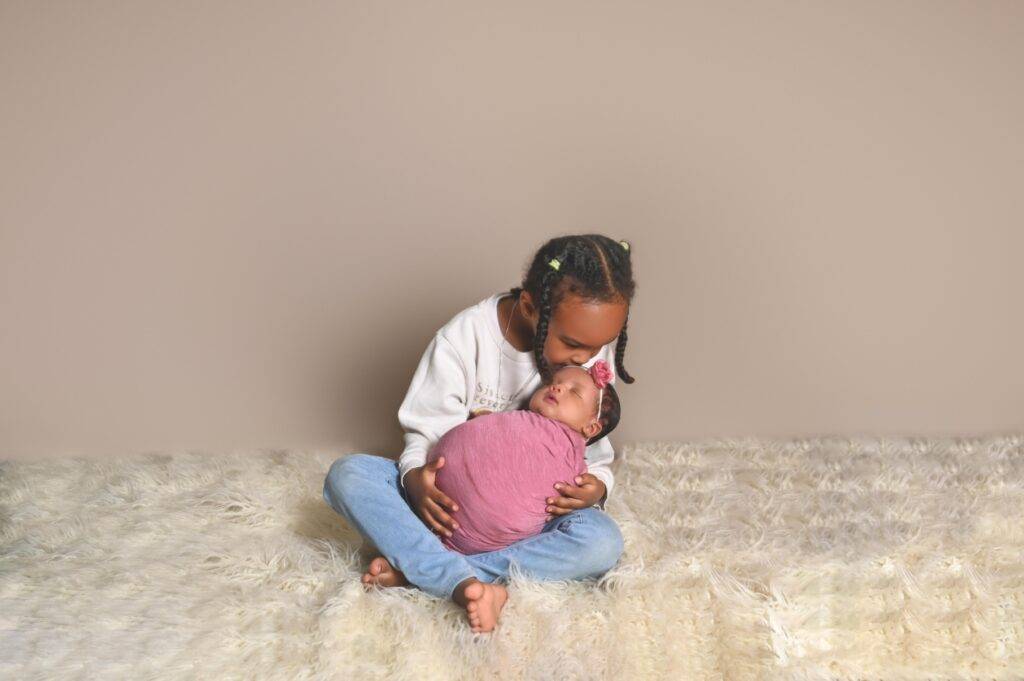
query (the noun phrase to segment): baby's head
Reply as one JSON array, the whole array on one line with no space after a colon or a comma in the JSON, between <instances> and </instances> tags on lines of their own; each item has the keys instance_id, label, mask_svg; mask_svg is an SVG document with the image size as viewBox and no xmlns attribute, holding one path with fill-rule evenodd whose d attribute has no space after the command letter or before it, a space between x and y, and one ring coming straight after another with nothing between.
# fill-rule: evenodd
<instances>
[{"instance_id":1,"label":"baby's head","mask_svg":"<svg viewBox=\"0 0 1024 681\"><path fill-rule=\"evenodd\" d=\"M555 371L549 384L542 385L532 396L529 403L529 410L566 424L584 436L589 445L610 433L617 426L620 416L620 406L617 394L609 382L612 373L606 362L599 360L589 369L575 365L567 365Z\"/></svg>"}]
</instances>

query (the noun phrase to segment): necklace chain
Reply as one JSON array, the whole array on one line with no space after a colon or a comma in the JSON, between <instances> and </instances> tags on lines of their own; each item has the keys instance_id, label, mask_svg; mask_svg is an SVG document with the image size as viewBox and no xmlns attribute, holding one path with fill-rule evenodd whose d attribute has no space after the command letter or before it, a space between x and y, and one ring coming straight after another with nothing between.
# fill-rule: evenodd
<instances>
[{"instance_id":1,"label":"necklace chain","mask_svg":"<svg viewBox=\"0 0 1024 681\"><path fill-rule=\"evenodd\" d=\"M503 354L501 351L506 341L506 337L519 302L518 296L511 312L502 337L502 344L499 348L498 386L498 390L501 391L501 369L504 359ZM525 387L533 378L537 373L537 368L534 371L519 388L509 399L508 404L513 403Z\"/></svg>"}]
</instances>

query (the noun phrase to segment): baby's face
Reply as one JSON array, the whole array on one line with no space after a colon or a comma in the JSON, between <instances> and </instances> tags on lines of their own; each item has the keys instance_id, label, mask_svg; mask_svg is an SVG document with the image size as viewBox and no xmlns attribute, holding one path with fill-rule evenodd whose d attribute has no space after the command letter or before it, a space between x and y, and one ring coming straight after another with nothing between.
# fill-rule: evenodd
<instances>
[{"instance_id":1,"label":"baby's face","mask_svg":"<svg viewBox=\"0 0 1024 681\"><path fill-rule=\"evenodd\" d=\"M588 439L600 432L601 426L597 416L599 390L588 372L580 367L566 366L554 373L551 384L541 386L532 396L529 405L530 410L568 425Z\"/></svg>"}]
</instances>

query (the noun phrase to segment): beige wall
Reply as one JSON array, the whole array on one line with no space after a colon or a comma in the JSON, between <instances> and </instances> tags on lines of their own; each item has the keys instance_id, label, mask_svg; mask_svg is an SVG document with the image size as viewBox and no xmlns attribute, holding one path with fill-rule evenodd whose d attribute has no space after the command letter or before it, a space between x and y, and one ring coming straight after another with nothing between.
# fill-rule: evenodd
<instances>
[{"instance_id":1,"label":"beige wall","mask_svg":"<svg viewBox=\"0 0 1024 681\"><path fill-rule=\"evenodd\" d=\"M0 455L96 454L169 448L328 447L395 455L401 446L395 413L429 336L455 312L517 281L534 248L556 233L598 231L634 242L638 285L627 364L639 380L623 389L624 420L613 442L722 435L971 434L1024 429L1024 316L1021 311L1024 204L1024 2L641 3L97 2L3 2L0 14Z\"/></svg>"}]
</instances>

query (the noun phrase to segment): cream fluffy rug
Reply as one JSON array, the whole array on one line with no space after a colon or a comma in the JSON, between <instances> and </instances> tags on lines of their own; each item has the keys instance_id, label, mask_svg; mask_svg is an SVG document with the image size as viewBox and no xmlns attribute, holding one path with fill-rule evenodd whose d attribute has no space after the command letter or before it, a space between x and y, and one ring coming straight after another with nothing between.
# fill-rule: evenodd
<instances>
[{"instance_id":1,"label":"cream fluffy rug","mask_svg":"<svg viewBox=\"0 0 1024 681\"><path fill-rule=\"evenodd\" d=\"M472 635L459 608L410 588L364 591L359 579L367 559L360 540L321 499L323 477L337 452L267 451L226 454L176 453L97 462L77 459L0 465L0 678L9 679L626 679L825 679L1024 678L1024 435L975 439L827 438L786 442L746 439L626 446L616 464L617 488L607 509L623 530L626 548L619 566L598 583L536 583L514 577L500 627L492 634Z\"/></svg>"}]
</instances>

